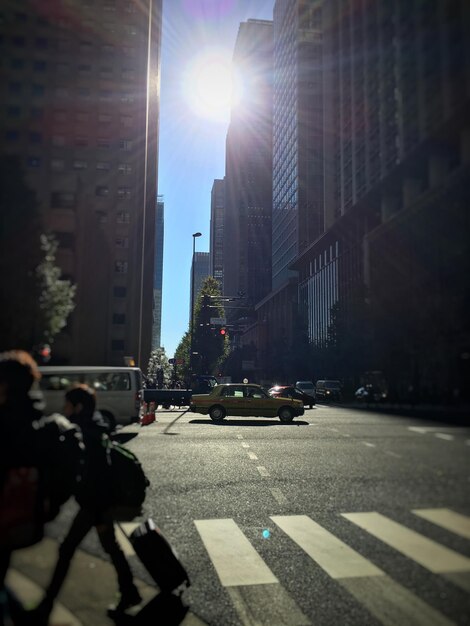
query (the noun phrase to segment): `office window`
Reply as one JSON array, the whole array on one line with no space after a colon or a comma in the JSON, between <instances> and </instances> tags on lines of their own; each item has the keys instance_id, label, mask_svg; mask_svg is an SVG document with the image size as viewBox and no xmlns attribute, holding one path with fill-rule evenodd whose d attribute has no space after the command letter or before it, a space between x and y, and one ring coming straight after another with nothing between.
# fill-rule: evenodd
<instances>
[{"instance_id":1,"label":"office window","mask_svg":"<svg viewBox=\"0 0 470 626\"><path fill-rule=\"evenodd\" d=\"M68 74L70 71L70 64L66 63L58 63L56 67L57 73L62 74Z\"/></svg>"},{"instance_id":2,"label":"office window","mask_svg":"<svg viewBox=\"0 0 470 626\"><path fill-rule=\"evenodd\" d=\"M98 138L97 142L97 146L100 148L105 149L109 149L110 147L110 140L108 139L102 138Z\"/></svg>"},{"instance_id":3,"label":"office window","mask_svg":"<svg viewBox=\"0 0 470 626\"><path fill-rule=\"evenodd\" d=\"M59 122L64 122L67 120L68 116L67 112L65 111L56 111L53 113L53 117L54 121Z\"/></svg>"},{"instance_id":4,"label":"office window","mask_svg":"<svg viewBox=\"0 0 470 626\"><path fill-rule=\"evenodd\" d=\"M90 98L91 93L89 88L81 87L78 90L77 88L77 93L80 98L84 100L89 100Z\"/></svg>"},{"instance_id":5,"label":"office window","mask_svg":"<svg viewBox=\"0 0 470 626\"><path fill-rule=\"evenodd\" d=\"M79 45L80 52L84 53L91 52L92 48L92 44L90 41L86 41L82 40Z\"/></svg>"},{"instance_id":6,"label":"office window","mask_svg":"<svg viewBox=\"0 0 470 626\"><path fill-rule=\"evenodd\" d=\"M63 171L65 168L65 161L61 159L52 159L50 163L51 170L56 171Z\"/></svg>"},{"instance_id":7,"label":"office window","mask_svg":"<svg viewBox=\"0 0 470 626\"><path fill-rule=\"evenodd\" d=\"M71 192L56 191L51 193L51 208L73 208L75 205L75 194Z\"/></svg>"},{"instance_id":8,"label":"office window","mask_svg":"<svg viewBox=\"0 0 470 626\"><path fill-rule=\"evenodd\" d=\"M132 173L132 167L130 164L126 163L120 163L118 166L118 171L122 174L123 174L127 175Z\"/></svg>"},{"instance_id":9,"label":"office window","mask_svg":"<svg viewBox=\"0 0 470 626\"><path fill-rule=\"evenodd\" d=\"M128 261L119 260L115 262L114 266L116 274L117 273L121 273L126 274L128 271Z\"/></svg>"},{"instance_id":10,"label":"office window","mask_svg":"<svg viewBox=\"0 0 470 626\"><path fill-rule=\"evenodd\" d=\"M73 168L79 170L87 169L88 166L87 161L81 160L74 160L73 164Z\"/></svg>"},{"instance_id":11,"label":"office window","mask_svg":"<svg viewBox=\"0 0 470 626\"><path fill-rule=\"evenodd\" d=\"M113 54L115 50L115 46L109 44L105 44L101 46L101 51L105 54Z\"/></svg>"},{"instance_id":12,"label":"office window","mask_svg":"<svg viewBox=\"0 0 470 626\"><path fill-rule=\"evenodd\" d=\"M131 197L131 189L128 187L119 187L117 191L117 195L118 199L130 199Z\"/></svg>"},{"instance_id":13,"label":"office window","mask_svg":"<svg viewBox=\"0 0 470 626\"><path fill-rule=\"evenodd\" d=\"M30 115L31 113L31 118L36 119L42 119L43 117L44 111L42 108L36 107L32 107L31 110Z\"/></svg>"},{"instance_id":14,"label":"office window","mask_svg":"<svg viewBox=\"0 0 470 626\"><path fill-rule=\"evenodd\" d=\"M117 223L126 224L130 223L130 213L126 212L117 212L116 215L116 221Z\"/></svg>"},{"instance_id":15,"label":"office window","mask_svg":"<svg viewBox=\"0 0 470 626\"><path fill-rule=\"evenodd\" d=\"M69 249L73 248L75 244L75 234L68 232L54 232L54 235L58 242L59 247Z\"/></svg>"},{"instance_id":16,"label":"office window","mask_svg":"<svg viewBox=\"0 0 470 626\"><path fill-rule=\"evenodd\" d=\"M76 120L81 123L89 121L90 116L89 115L88 113L84 112L77 112L76 115Z\"/></svg>"},{"instance_id":17,"label":"office window","mask_svg":"<svg viewBox=\"0 0 470 626\"><path fill-rule=\"evenodd\" d=\"M116 237L115 242L116 247L121 248L128 248L129 244L129 238L127 237Z\"/></svg>"},{"instance_id":18,"label":"office window","mask_svg":"<svg viewBox=\"0 0 470 626\"><path fill-rule=\"evenodd\" d=\"M85 147L89 145L89 140L87 137L81 136L76 136L74 142L76 147Z\"/></svg>"},{"instance_id":19,"label":"office window","mask_svg":"<svg viewBox=\"0 0 470 626\"><path fill-rule=\"evenodd\" d=\"M91 65L89 64L79 64L77 67L78 74L83 76L84 75L88 75L90 72L91 74Z\"/></svg>"},{"instance_id":20,"label":"office window","mask_svg":"<svg viewBox=\"0 0 470 626\"><path fill-rule=\"evenodd\" d=\"M113 289L113 296L121 298L122 297L126 297L127 295L127 288L123 286L115 286Z\"/></svg>"},{"instance_id":21,"label":"office window","mask_svg":"<svg viewBox=\"0 0 470 626\"><path fill-rule=\"evenodd\" d=\"M40 49L46 49L48 46L48 41L46 38L42 37L37 37L35 40L35 46Z\"/></svg>"},{"instance_id":22,"label":"office window","mask_svg":"<svg viewBox=\"0 0 470 626\"><path fill-rule=\"evenodd\" d=\"M95 189L95 195L97 196L104 197L109 195L109 187L107 186L97 186Z\"/></svg>"},{"instance_id":23,"label":"office window","mask_svg":"<svg viewBox=\"0 0 470 626\"><path fill-rule=\"evenodd\" d=\"M53 146L57 147L61 147L65 146L66 143L65 138L64 136L54 135L53 134L51 141Z\"/></svg>"},{"instance_id":24,"label":"office window","mask_svg":"<svg viewBox=\"0 0 470 626\"><path fill-rule=\"evenodd\" d=\"M24 47L25 43L25 38L20 36L14 36L12 40L14 45L18 47Z\"/></svg>"},{"instance_id":25,"label":"office window","mask_svg":"<svg viewBox=\"0 0 470 626\"><path fill-rule=\"evenodd\" d=\"M31 156L27 158L27 163L28 167L32 168L36 168L40 167L41 163L41 159L38 157Z\"/></svg>"},{"instance_id":26,"label":"office window","mask_svg":"<svg viewBox=\"0 0 470 626\"><path fill-rule=\"evenodd\" d=\"M120 140L119 142L119 146L121 150L123 150L128 151L132 149L132 141L130 140Z\"/></svg>"},{"instance_id":27,"label":"office window","mask_svg":"<svg viewBox=\"0 0 470 626\"><path fill-rule=\"evenodd\" d=\"M112 165L108 162L97 162L96 165L96 169L98 170L102 170L106 171L110 170L111 166Z\"/></svg>"},{"instance_id":28,"label":"office window","mask_svg":"<svg viewBox=\"0 0 470 626\"><path fill-rule=\"evenodd\" d=\"M120 118L121 125L127 127L127 128L132 126L133 121L133 117L130 115L122 115Z\"/></svg>"},{"instance_id":29,"label":"office window","mask_svg":"<svg viewBox=\"0 0 470 626\"><path fill-rule=\"evenodd\" d=\"M124 340L122 340L118 339L120 340L112 340L111 343L111 349L114 351L124 351L125 347L125 345Z\"/></svg>"},{"instance_id":30,"label":"office window","mask_svg":"<svg viewBox=\"0 0 470 626\"><path fill-rule=\"evenodd\" d=\"M32 94L35 96L40 96L44 95L45 91L45 89L44 85L38 84L33 84L32 87Z\"/></svg>"},{"instance_id":31,"label":"office window","mask_svg":"<svg viewBox=\"0 0 470 626\"><path fill-rule=\"evenodd\" d=\"M24 59L21 59L15 58L17 59L12 59L10 62L10 67L13 69L23 69L25 64Z\"/></svg>"},{"instance_id":32,"label":"office window","mask_svg":"<svg viewBox=\"0 0 470 626\"><path fill-rule=\"evenodd\" d=\"M42 134L37 132L29 132L29 139L30 143L38 144L42 143Z\"/></svg>"},{"instance_id":33,"label":"office window","mask_svg":"<svg viewBox=\"0 0 470 626\"><path fill-rule=\"evenodd\" d=\"M68 96L69 92L69 88L63 86L59 86L55 88L54 92L56 97L61 98Z\"/></svg>"},{"instance_id":34,"label":"office window","mask_svg":"<svg viewBox=\"0 0 470 626\"><path fill-rule=\"evenodd\" d=\"M15 94L20 94L22 91L22 84L18 82L9 82L8 87L10 93Z\"/></svg>"},{"instance_id":35,"label":"office window","mask_svg":"<svg viewBox=\"0 0 470 626\"><path fill-rule=\"evenodd\" d=\"M106 114L99 114L98 117L98 121L101 123L110 123L112 120L112 115Z\"/></svg>"},{"instance_id":36,"label":"office window","mask_svg":"<svg viewBox=\"0 0 470 626\"><path fill-rule=\"evenodd\" d=\"M122 313L114 313L112 318L112 322L113 324L120 325L125 324L126 320L126 315Z\"/></svg>"},{"instance_id":37,"label":"office window","mask_svg":"<svg viewBox=\"0 0 470 626\"><path fill-rule=\"evenodd\" d=\"M5 139L9 142L15 142L19 140L19 132L16 130L10 130L5 132Z\"/></svg>"},{"instance_id":38,"label":"office window","mask_svg":"<svg viewBox=\"0 0 470 626\"><path fill-rule=\"evenodd\" d=\"M33 67L34 71L43 72L46 70L47 65L45 61L36 61L33 63Z\"/></svg>"},{"instance_id":39,"label":"office window","mask_svg":"<svg viewBox=\"0 0 470 626\"><path fill-rule=\"evenodd\" d=\"M15 118L20 117L21 112L21 108L18 106L9 106L7 109L7 113L9 117L13 117Z\"/></svg>"},{"instance_id":40,"label":"office window","mask_svg":"<svg viewBox=\"0 0 470 626\"><path fill-rule=\"evenodd\" d=\"M106 212L101 210L99 210L95 211L96 214L98 219L98 223L104 224L102 223L107 223L108 219L108 216Z\"/></svg>"}]
</instances>

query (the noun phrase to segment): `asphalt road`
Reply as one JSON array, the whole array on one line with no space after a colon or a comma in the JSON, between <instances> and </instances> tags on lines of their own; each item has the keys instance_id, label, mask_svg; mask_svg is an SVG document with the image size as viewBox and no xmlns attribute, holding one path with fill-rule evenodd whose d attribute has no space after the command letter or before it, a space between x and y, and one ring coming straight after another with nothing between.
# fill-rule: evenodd
<instances>
[{"instance_id":1,"label":"asphalt road","mask_svg":"<svg viewBox=\"0 0 470 626\"><path fill-rule=\"evenodd\" d=\"M228 418L216 425L206 417L179 411L157 411L157 422L144 427L130 426L120 430L120 438L139 456L151 481L144 514L153 517L179 554L189 572L192 584L183 596L189 610L183 623L215 626L390 625L470 624L470 428L423 419L394 416L319 404L288 426L275 419L253 418ZM109 623L102 610L114 588L112 571L107 573L106 586L95 580L94 596L81 588L93 579L95 569L106 561L92 533L83 543L80 558L91 559L96 565L69 582L69 597L81 596L73 612L88 626ZM53 545L74 511L70 504L48 530ZM132 568L148 592L152 581L131 553ZM16 557L18 568L25 574L32 556L25 550ZM39 584L45 575L38 556L32 569ZM60 600L69 605L66 592Z\"/></svg>"}]
</instances>

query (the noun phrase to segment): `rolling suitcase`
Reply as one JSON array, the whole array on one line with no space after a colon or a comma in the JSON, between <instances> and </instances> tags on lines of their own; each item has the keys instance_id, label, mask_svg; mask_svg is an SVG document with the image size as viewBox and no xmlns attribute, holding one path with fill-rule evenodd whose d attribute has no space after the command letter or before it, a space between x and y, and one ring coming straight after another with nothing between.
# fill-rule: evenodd
<instances>
[{"instance_id":1,"label":"rolling suitcase","mask_svg":"<svg viewBox=\"0 0 470 626\"><path fill-rule=\"evenodd\" d=\"M152 519L148 519L137 527L129 536L129 540L136 554L162 592L171 592L184 585L189 586L190 584L188 573L176 555L171 546L160 530L155 524Z\"/></svg>"}]
</instances>

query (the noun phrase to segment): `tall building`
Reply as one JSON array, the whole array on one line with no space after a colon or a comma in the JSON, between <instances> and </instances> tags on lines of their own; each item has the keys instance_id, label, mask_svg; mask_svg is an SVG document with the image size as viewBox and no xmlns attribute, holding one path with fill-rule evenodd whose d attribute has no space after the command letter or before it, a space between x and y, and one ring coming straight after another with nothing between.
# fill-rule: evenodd
<instances>
[{"instance_id":1,"label":"tall building","mask_svg":"<svg viewBox=\"0 0 470 626\"><path fill-rule=\"evenodd\" d=\"M191 266L190 295L190 303L194 301L195 306L196 304L198 295L202 286L203 281L210 275L210 256L209 252L195 252ZM193 273L193 263L194 265L194 300L193 299L193 285L192 281ZM190 318L191 320L191 303L189 306Z\"/></svg>"},{"instance_id":2,"label":"tall building","mask_svg":"<svg viewBox=\"0 0 470 626\"><path fill-rule=\"evenodd\" d=\"M155 260L154 273L153 296L153 313L152 336L152 349L161 348L161 327L162 305L163 264L164 238L164 203L163 196L157 196L156 209L155 232Z\"/></svg>"},{"instance_id":3,"label":"tall building","mask_svg":"<svg viewBox=\"0 0 470 626\"><path fill-rule=\"evenodd\" d=\"M213 185L211 193L211 207L210 230L210 266L209 270L210 274L218 281L222 293L223 290L223 258L225 203L225 179L215 179Z\"/></svg>"},{"instance_id":4,"label":"tall building","mask_svg":"<svg viewBox=\"0 0 470 626\"><path fill-rule=\"evenodd\" d=\"M24 165L29 185L36 193L45 229L55 234L59 242L58 262L63 273L77 284L76 307L64 332L55 340L53 356L59 362L81 364L122 364L125 356L133 356L141 366L145 364L151 347L152 325L152 297L154 270L155 204L156 198L161 28L161 0L145 0L138 4L132 0L62 0L52 3L25 0L20 5L13 0L5 0L1 10L0 39L3 79L0 86L1 110L0 132L5 153L18 156Z\"/></svg>"},{"instance_id":5,"label":"tall building","mask_svg":"<svg viewBox=\"0 0 470 626\"><path fill-rule=\"evenodd\" d=\"M248 302L253 305L270 291L271 283L271 224L272 200L272 22L264 20L249 20L240 24L233 57L234 70L240 77L243 85L241 100L232 109L226 143L225 210L223 251L224 293L231 296L243 292Z\"/></svg>"},{"instance_id":6,"label":"tall building","mask_svg":"<svg viewBox=\"0 0 470 626\"><path fill-rule=\"evenodd\" d=\"M322 23L322 0L277 0L274 9L274 81L273 104L273 201L272 224L272 286L275 291L295 274L288 266L302 250L322 233L324 228L323 167L323 154Z\"/></svg>"},{"instance_id":7,"label":"tall building","mask_svg":"<svg viewBox=\"0 0 470 626\"><path fill-rule=\"evenodd\" d=\"M326 220L328 229L297 257L291 267L300 273L299 296L307 315L309 339L316 345L326 346L333 322L335 333L343 332L342 343L363 354L362 361L349 361L351 372L334 372L356 380L361 367L383 370L392 390L402 399L410 388L430 399L468 395L470 372L466 356L470 344L468 275L469 267L468 177L470 172L470 5L464 0L432 0L427 3L380 0L350 5L348 11L341 0L323 1L323 84L325 103L324 146ZM367 311L369 327L358 324L362 309ZM361 349L350 343L359 334Z\"/></svg>"}]
</instances>

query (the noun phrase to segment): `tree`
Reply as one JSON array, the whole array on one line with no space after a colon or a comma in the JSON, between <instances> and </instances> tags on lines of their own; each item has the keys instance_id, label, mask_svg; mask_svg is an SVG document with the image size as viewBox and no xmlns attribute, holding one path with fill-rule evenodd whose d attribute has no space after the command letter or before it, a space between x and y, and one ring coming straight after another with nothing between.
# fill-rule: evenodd
<instances>
[{"instance_id":1,"label":"tree","mask_svg":"<svg viewBox=\"0 0 470 626\"><path fill-rule=\"evenodd\" d=\"M164 348L156 348L151 352L147 368L147 372L146 375L149 380L156 383L158 387L166 385L170 382L172 374L172 367L168 361Z\"/></svg>"},{"instance_id":2,"label":"tree","mask_svg":"<svg viewBox=\"0 0 470 626\"><path fill-rule=\"evenodd\" d=\"M43 338L47 343L52 343L56 335L66 326L67 318L75 307L74 298L77 286L72 284L70 280L61 279L61 270L55 263L58 244L54 236L42 234L40 238L42 250L44 254L43 260L36 269L39 291L39 308L41 313Z\"/></svg>"},{"instance_id":3,"label":"tree","mask_svg":"<svg viewBox=\"0 0 470 626\"><path fill-rule=\"evenodd\" d=\"M185 380L187 385L189 384L189 374L190 376L189 367L190 341L190 330L186 331L176 349L175 354L175 359L182 364L176 366L176 370L177 376L181 379Z\"/></svg>"},{"instance_id":4,"label":"tree","mask_svg":"<svg viewBox=\"0 0 470 626\"><path fill-rule=\"evenodd\" d=\"M218 281L212 277L207 277L202 284L196 303L194 315L193 352L198 354L193 354L193 373L206 374L212 374L217 373L219 364L229 351L229 339L228 334L222 335L220 331L220 326L211 326L210 317L224 317L224 309L220 300L221 294Z\"/></svg>"}]
</instances>

